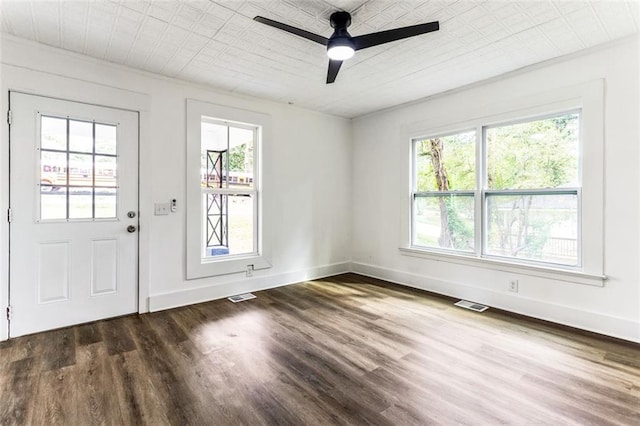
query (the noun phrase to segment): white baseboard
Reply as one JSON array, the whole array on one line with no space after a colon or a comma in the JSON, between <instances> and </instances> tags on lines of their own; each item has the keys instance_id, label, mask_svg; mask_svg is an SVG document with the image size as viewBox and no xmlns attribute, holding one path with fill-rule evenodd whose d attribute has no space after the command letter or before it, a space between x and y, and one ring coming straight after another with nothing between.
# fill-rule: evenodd
<instances>
[{"instance_id":1,"label":"white baseboard","mask_svg":"<svg viewBox=\"0 0 640 426\"><path fill-rule=\"evenodd\" d=\"M351 272L358 274L379 279L402 285L452 297L468 300L511 312L568 326L634 342L640 343L640 321L635 321L548 302L494 291L472 285L442 280L427 276L356 262L351 262Z\"/></svg>"},{"instance_id":2,"label":"white baseboard","mask_svg":"<svg viewBox=\"0 0 640 426\"><path fill-rule=\"evenodd\" d=\"M183 306L214 300L248 292L264 290L296 283L350 272L350 262L343 262L280 274L239 279L225 283L173 292L154 295L149 296L149 311L153 312Z\"/></svg>"}]
</instances>

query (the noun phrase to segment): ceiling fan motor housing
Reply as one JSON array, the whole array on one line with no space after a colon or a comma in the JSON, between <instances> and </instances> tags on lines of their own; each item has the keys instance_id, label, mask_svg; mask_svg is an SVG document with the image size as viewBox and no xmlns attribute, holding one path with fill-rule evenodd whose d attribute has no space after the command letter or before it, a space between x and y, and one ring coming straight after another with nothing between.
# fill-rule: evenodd
<instances>
[{"instance_id":1,"label":"ceiling fan motor housing","mask_svg":"<svg viewBox=\"0 0 640 426\"><path fill-rule=\"evenodd\" d=\"M348 12L341 11L335 12L330 16L330 24L335 30L329 39L327 45L327 50L330 51L337 47L346 47L354 51L355 47L351 36L347 30L351 23L351 16Z\"/></svg>"}]
</instances>

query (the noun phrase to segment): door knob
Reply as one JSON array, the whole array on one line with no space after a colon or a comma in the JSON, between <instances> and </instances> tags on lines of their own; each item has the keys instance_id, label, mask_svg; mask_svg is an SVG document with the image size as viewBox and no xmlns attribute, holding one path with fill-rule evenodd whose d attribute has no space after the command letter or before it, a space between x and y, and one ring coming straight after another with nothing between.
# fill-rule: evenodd
<instances>
[{"instance_id":1,"label":"door knob","mask_svg":"<svg viewBox=\"0 0 640 426\"><path fill-rule=\"evenodd\" d=\"M134 233L136 231L136 227L132 225L129 225L127 228L127 232L132 233Z\"/></svg>"}]
</instances>

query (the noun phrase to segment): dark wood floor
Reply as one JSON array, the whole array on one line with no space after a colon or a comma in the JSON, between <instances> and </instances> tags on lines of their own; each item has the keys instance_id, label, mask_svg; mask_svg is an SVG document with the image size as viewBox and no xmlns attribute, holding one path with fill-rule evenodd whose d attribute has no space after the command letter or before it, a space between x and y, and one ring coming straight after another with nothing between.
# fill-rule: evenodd
<instances>
[{"instance_id":1,"label":"dark wood floor","mask_svg":"<svg viewBox=\"0 0 640 426\"><path fill-rule=\"evenodd\" d=\"M451 300L353 275L345 275L256 293L257 299L236 304L222 300L146 315L125 317L23 337L0 343L0 421L4 424L86 424L263 425L373 424L378 425L447 424L493 425L498 424L597 424L640 425L640 346L582 333L537 321L515 318L493 310L479 314L451 306Z\"/></svg>"}]
</instances>

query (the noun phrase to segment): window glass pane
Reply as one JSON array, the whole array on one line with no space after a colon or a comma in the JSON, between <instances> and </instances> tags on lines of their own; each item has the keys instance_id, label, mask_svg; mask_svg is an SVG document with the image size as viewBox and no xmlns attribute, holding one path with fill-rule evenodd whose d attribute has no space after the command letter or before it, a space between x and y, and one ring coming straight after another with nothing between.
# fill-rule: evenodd
<instances>
[{"instance_id":1,"label":"window glass pane","mask_svg":"<svg viewBox=\"0 0 640 426\"><path fill-rule=\"evenodd\" d=\"M69 185L79 185L86 186L93 185L93 155L77 154L70 154L69 161Z\"/></svg>"},{"instance_id":2,"label":"window glass pane","mask_svg":"<svg viewBox=\"0 0 640 426\"><path fill-rule=\"evenodd\" d=\"M41 119L41 148L46 149L65 150L67 149L66 140L66 126L67 120L64 119L42 116Z\"/></svg>"},{"instance_id":3,"label":"window glass pane","mask_svg":"<svg viewBox=\"0 0 640 426\"><path fill-rule=\"evenodd\" d=\"M67 219L66 208L67 189L64 187L59 187L55 189L48 187L41 187L40 204L40 218L44 220Z\"/></svg>"},{"instance_id":4,"label":"window glass pane","mask_svg":"<svg viewBox=\"0 0 640 426\"><path fill-rule=\"evenodd\" d=\"M115 187L117 184L117 161L116 157L96 155L95 158L95 186L104 186Z\"/></svg>"},{"instance_id":5,"label":"window glass pane","mask_svg":"<svg viewBox=\"0 0 640 426\"><path fill-rule=\"evenodd\" d=\"M254 234L253 230L254 224L254 202L253 197L246 195L240 195L236 196L229 196L229 248L230 254L242 254L254 252Z\"/></svg>"},{"instance_id":6,"label":"window glass pane","mask_svg":"<svg viewBox=\"0 0 640 426\"><path fill-rule=\"evenodd\" d=\"M229 144L229 165L230 187L236 187L253 188L253 149L254 131L241 128L230 127Z\"/></svg>"},{"instance_id":7,"label":"window glass pane","mask_svg":"<svg viewBox=\"0 0 640 426\"><path fill-rule=\"evenodd\" d=\"M95 218L117 218L117 203L116 190L109 188L95 188Z\"/></svg>"},{"instance_id":8,"label":"window glass pane","mask_svg":"<svg viewBox=\"0 0 640 426\"><path fill-rule=\"evenodd\" d=\"M474 196L453 196L447 195L442 196L416 197L414 207L413 234L414 238L413 245L419 246L470 251L474 251Z\"/></svg>"},{"instance_id":9,"label":"window glass pane","mask_svg":"<svg viewBox=\"0 0 640 426\"><path fill-rule=\"evenodd\" d=\"M215 124L207 122L201 122L201 184L203 187L216 188L224 188L228 187L228 127L224 125Z\"/></svg>"},{"instance_id":10,"label":"window glass pane","mask_svg":"<svg viewBox=\"0 0 640 426\"><path fill-rule=\"evenodd\" d=\"M101 154L109 154L116 155L116 125L109 125L99 124L95 123L95 152Z\"/></svg>"},{"instance_id":11,"label":"window glass pane","mask_svg":"<svg viewBox=\"0 0 640 426\"><path fill-rule=\"evenodd\" d=\"M487 186L491 189L525 189L571 187L579 187L578 168L579 114L575 113L540 120L497 127L487 128L485 132L487 156Z\"/></svg>"},{"instance_id":12,"label":"window glass pane","mask_svg":"<svg viewBox=\"0 0 640 426\"><path fill-rule=\"evenodd\" d=\"M487 254L568 265L578 265L578 228L577 195L543 194L545 195L493 195L487 196Z\"/></svg>"},{"instance_id":13,"label":"window glass pane","mask_svg":"<svg viewBox=\"0 0 640 426\"><path fill-rule=\"evenodd\" d=\"M476 136L475 131L471 131L452 135L415 141L416 187L417 192L430 191L471 190L476 188L475 161L475 146Z\"/></svg>"},{"instance_id":14,"label":"window glass pane","mask_svg":"<svg viewBox=\"0 0 640 426\"><path fill-rule=\"evenodd\" d=\"M87 219L93 217L93 210L92 206L93 202L92 191L94 190L90 187L80 188L69 188L69 219Z\"/></svg>"},{"instance_id":15,"label":"window glass pane","mask_svg":"<svg viewBox=\"0 0 640 426\"><path fill-rule=\"evenodd\" d=\"M231 254L245 254L254 252L254 207L253 196L247 195L204 194L203 198L206 217L206 230L205 257L212 257Z\"/></svg>"},{"instance_id":16,"label":"window glass pane","mask_svg":"<svg viewBox=\"0 0 640 426\"><path fill-rule=\"evenodd\" d=\"M228 231L228 196L221 194L203 193L203 209L205 221L205 257L225 255L229 254Z\"/></svg>"},{"instance_id":17,"label":"window glass pane","mask_svg":"<svg viewBox=\"0 0 640 426\"><path fill-rule=\"evenodd\" d=\"M71 120L69 120L69 150L74 151L92 153L93 151L93 123Z\"/></svg>"},{"instance_id":18,"label":"window glass pane","mask_svg":"<svg viewBox=\"0 0 640 426\"><path fill-rule=\"evenodd\" d=\"M44 188L45 186L54 187L58 187L62 185L66 185L66 164L67 160L66 153L62 152L53 152L42 150L41 153L41 168L40 181L43 191L49 190Z\"/></svg>"}]
</instances>

